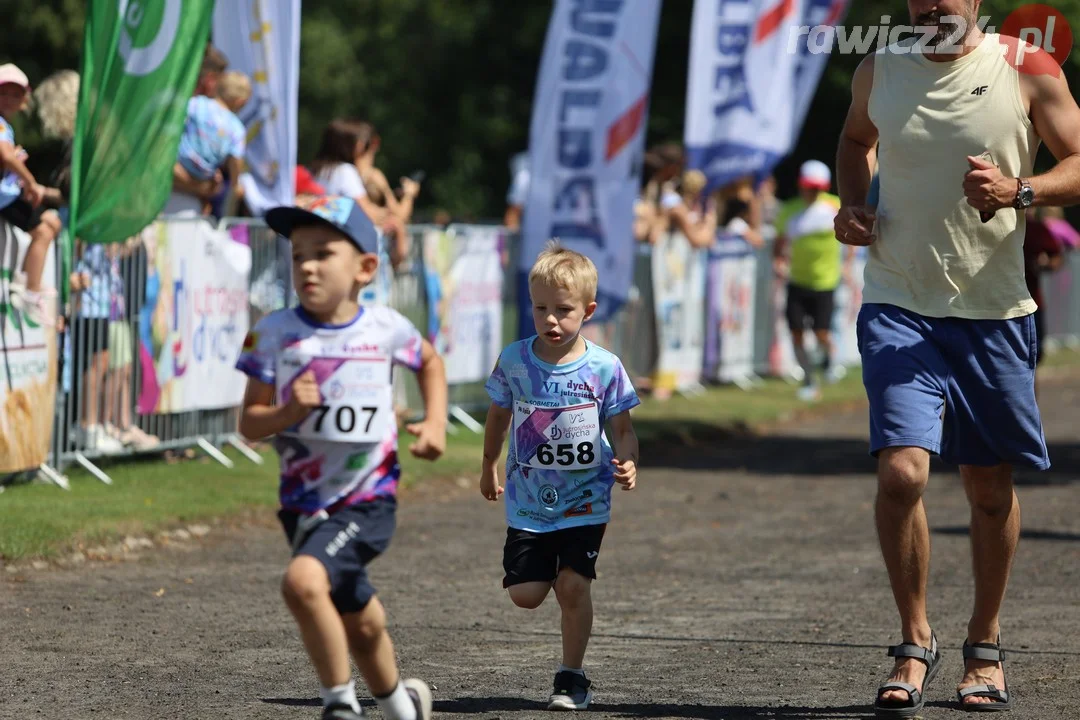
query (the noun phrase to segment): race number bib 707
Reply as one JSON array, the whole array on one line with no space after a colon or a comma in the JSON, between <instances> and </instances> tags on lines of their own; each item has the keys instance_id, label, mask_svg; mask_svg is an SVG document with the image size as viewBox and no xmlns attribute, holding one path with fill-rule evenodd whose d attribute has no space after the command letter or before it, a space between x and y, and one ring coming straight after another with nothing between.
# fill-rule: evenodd
<instances>
[{"instance_id":1,"label":"race number bib 707","mask_svg":"<svg viewBox=\"0 0 1080 720\"><path fill-rule=\"evenodd\" d=\"M597 404L587 403L571 407L550 408L534 406L518 400L515 404L514 421L515 442L519 464L541 469L579 470L597 467L601 461L601 442L602 432Z\"/></svg>"},{"instance_id":2,"label":"race number bib 707","mask_svg":"<svg viewBox=\"0 0 1080 720\"><path fill-rule=\"evenodd\" d=\"M315 374L320 390L321 404L313 410L304 421L286 433L304 439L361 444L380 443L385 437L391 423L396 422L394 412L389 359L381 357L365 358L313 358L305 365ZM297 362L284 357L279 366L278 377L289 382L298 375Z\"/></svg>"}]
</instances>

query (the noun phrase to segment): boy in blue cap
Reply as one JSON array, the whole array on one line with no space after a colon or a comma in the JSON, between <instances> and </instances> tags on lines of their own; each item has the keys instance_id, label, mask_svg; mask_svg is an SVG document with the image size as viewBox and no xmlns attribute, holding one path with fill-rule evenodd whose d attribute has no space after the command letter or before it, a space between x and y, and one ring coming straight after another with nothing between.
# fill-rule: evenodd
<instances>
[{"instance_id":1,"label":"boy in blue cap","mask_svg":"<svg viewBox=\"0 0 1080 720\"><path fill-rule=\"evenodd\" d=\"M426 409L426 420L406 428L418 438L409 450L420 459L436 460L445 448L448 391L442 359L409 321L389 307L360 307L358 293L374 277L378 267L376 228L352 199L330 196L312 199L301 207L275 207L265 215L269 226L292 242L292 277L301 306L277 311L261 319L246 340L237 367L249 377L240 424L241 433L252 439L272 436L281 462L280 519L294 553L283 580L283 593L322 685L323 720L355 720L362 717L349 664L350 650L370 691L389 720L429 720L432 702L429 687L418 679L401 682L384 610L366 573L366 565L387 549L395 526L396 492L400 474L397 452L398 433L392 397L392 367L403 365L417 374Z\"/></svg>"}]
</instances>

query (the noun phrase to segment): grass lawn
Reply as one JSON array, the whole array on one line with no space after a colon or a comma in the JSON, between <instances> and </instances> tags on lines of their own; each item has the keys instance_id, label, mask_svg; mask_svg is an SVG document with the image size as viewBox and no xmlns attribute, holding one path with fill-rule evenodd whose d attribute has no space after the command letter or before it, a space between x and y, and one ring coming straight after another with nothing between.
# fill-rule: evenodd
<instances>
[{"instance_id":1,"label":"grass lawn","mask_svg":"<svg viewBox=\"0 0 1080 720\"><path fill-rule=\"evenodd\" d=\"M51 485L33 484L9 487L0 496L0 560L9 561L58 556L80 546L90 547L134 535L148 535L183 524L220 519L253 510L272 510L276 505L277 462L273 453L266 453L261 467L230 451L236 466L232 471L210 461L199 460L172 464L155 461L119 463L106 469L115 483L108 487L78 468L69 468L70 493ZM857 369L840 382L824 389L822 401L810 407L795 399L795 386L772 379L749 393L734 387L716 387L697 397L677 396L663 403L649 398L633 413L646 465L650 443L700 440L735 427L772 422L811 407L823 408L861 401L865 396ZM406 485L436 477L476 478L483 438L460 428L457 434L449 436L447 454L435 464L414 460L405 449L401 455ZM1044 368L1071 371L1080 366L1080 353L1064 350L1048 358ZM403 435L402 444L406 449L411 436Z\"/></svg>"}]
</instances>

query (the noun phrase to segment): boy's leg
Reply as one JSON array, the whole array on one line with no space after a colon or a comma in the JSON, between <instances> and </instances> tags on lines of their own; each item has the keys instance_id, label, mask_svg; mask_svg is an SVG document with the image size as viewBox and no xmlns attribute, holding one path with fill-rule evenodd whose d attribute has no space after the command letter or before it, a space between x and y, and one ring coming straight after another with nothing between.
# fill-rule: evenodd
<instances>
[{"instance_id":1,"label":"boy's leg","mask_svg":"<svg viewBox=\"0 0 1080 720\"><path fill-rule=\"evenodd\" d=\"M304 644L323 688L333 688L348 684L351 676L346 629L331 598L331 584L327 570L319 560L309 555L299 555L290 562L282 586L284 598L299 627Z\"/></svg>"},{"instance_id":2,"label":"boy's leg","mask_svg":"<svg viewBox=\"0 0 1080 720\"><path fill-rule=\"evenodd\" d=\"M591 584L592 580L579 574L571 568L564 568L560 572L555 584L555 591L561 610L562 645L563 649L562 662L563 667L569 669L581 669L591 634L593 619L593 609L591 597Z\"/></svg>"},{"instance_id":3,"label":"boy's leg","mask_svg":"<svg viewBox=\"0 0 1080 720\"><path fill-rule=\"evenodd\" d=\"M60 231L62 225L59 215L54 211L47 211L41 215L39 222L29 232L31 241L24 260L23 269L26 275L26 287L31 292L40 292L42 283L45 261L49 247Z\"/></svg>"},{"instance_id":4,"label":"boy's leg","mask_svg":"<svg viewBox=\"0 0 1080 720\"><path fill-rule=\"evenodd\" d=\"M593 618L593 609L591 597L591 583L596 577L595 567L606 528L605 523L566 529L557 532L559 573L555 583L555 590L561 609L563 659L554 681L554 688L549 703L549 709L567 710L586 709L592 698L591 684L583 671L583 661L591 634Z\"/></svg>"},{"instance_id":5,"label":"boy's leg","mask_svg":"<svg viewBox=\"0 0 1080 720\"><path fill-rule=\"evenodd\" d=\"M431 714L431 701L430 690L422 681L414 680L401 681L393 644L386 627L386 617L384 608L377 597L372 597L362 610L344 614L342 618L352 653L365 683L383 712L391 720L427 720Z\"/></svg>"}]
</instances>

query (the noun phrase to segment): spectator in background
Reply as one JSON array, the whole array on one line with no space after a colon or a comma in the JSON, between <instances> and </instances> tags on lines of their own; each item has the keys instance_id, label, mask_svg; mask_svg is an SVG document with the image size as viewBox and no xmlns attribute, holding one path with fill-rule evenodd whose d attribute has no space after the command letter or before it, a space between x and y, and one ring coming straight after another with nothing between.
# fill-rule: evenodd
<instances>
[{"instance_id":1,"label":"spectator in background","mask_svg":"<svg viewBox=\"0 0 1080 720\"><path fill-rule=\"evenodd\" d=\"M222 74L217 84L219 95L213 98L199 94L188 101L187 116L183 133L180 139L177 162L174 168L174 190L164 210L165 214L205 214L210 200L219 189L220 171L223 167L231 196L238 191L238 178L242 171L246 146L246 129L236 114L251 97L251 80L238 71ZM227 199L224 206L229 207L231 201Z\"/></svg>"},{"instance_id":2,"label":"spectator in background","mask_svg":"<svg viewBox=\"0 0 1080 720\"><path fill-rule=\"evenodd\" d=\"M221 76L228 69L228 61L224 54L210 43L206 48L195 90L194 95L214 98L218 97L218 83Z\"/></svg>"},{"instance_id":3,"label":"spectator in background","mask_svg":"<svg viewBox=\"0 0 1080 720\"><path fill-rule=\"evenodd\" d=\"M384 173L375 166L375 158L381 146L381 139L374 127L370 125L370 134L363 153L354 163L360 175L368 196L373 203L385 209L400 221L402 228L410 222L414 206L414 202L420 191L421 185L416 179L404 177L400 179L400 200L390 185Z\"/></svg>"},{"instance_id":4,"label":"spectator in background","mask_svg":"<svg viewBox=\"0 0 1080 720\"><path fill-rule=\"evenodd\" d=\"M854 247L842 247L835 237L834 222L840 207L840 198L828 192L831 188L831 171L824 163L812 159L802 165L798 182L799 195L781 206L776 225L778 234L774 250L774 265L778 278L788 277L786 315L791 334L795 357L804 373L803 386L799 392L799 398L808 402L820 396L814 365L805 346L804 332L809 328L814 333L821 358L820 366L825 382L835 382L840 375L832 365L833 344L831 331L834 309L834 297L845 270L849 273L854 257Z\"/></svg>"},{"instance_id":5,"label":"spectator in background","mask_svg":"<svg viewBox=\"0 0 1080 720\"><path fill-rule=\"evenodd\" d=\"M678 190L670 183L664 186L661 202L661 206L668 216L670 227L683 234L695 249L711 247L715 243L717 228L717 215L713 203L705 197L706 176L699 170L689 170L683 174Z\"/></svg>"},{"instance_id":6,"label":"spectator in background","mask_svg":"<svg viewBox=\"0 0 1080 720\"><path fill-rule=\"evenodd\" d=\"M741 238L755 250L764 246L765 241L761 231L761 208L759 196L754 192L750 180L744 180L734 184L718 195L724 199L723 213L720 223L727 235Z\"/></svg>"},{"instance_id":7,"label":"spectator in background","mask_svg":"<svg viewBox=\"0 0 1080 720\"><path fill-rule=\"evenodd\" d=\"M529 191L531 176L529 165L529 152L523 152L515 155L510 162L511 182L506 201L507 206L504 216L504 226L511 232L517 232L521 230L523 214Z\"/></svg>"},{"instance_id":8,"label":"spectator in background","mask_svg":"<svg viewBox=\"0 0 1080 720\"><path fill-rule=\"evenodd\" d=\"M375 135L373 126L365 122L348 119L334 119L325 128L320 146L311 165L311 170L317 181L324 186L327 194L344 196L354 199L377 227L381 227L384 234L393 236L394 240L388 253L392 266L396 268L405 257L406 247L404 227L399 218L370 198L358 167Z\"/></svg>"},{"instance_id":9,"label":"spectator in background","mask_svg":"<svg viewBox=\"0 0 1080 720\"><path fill-rule=\"evenodd\" d=\"M58 199L59 191L40 185L24 164L29 155L16 143L13 129L9 121L27 107L30 96L30 86L27 76L17 67L11 63L0 66L0 169L0 215L5 221L29 234L30 244L23 262L22 277L12 283L11 291L12 299L31 320L44 327L53 323L47 315L46 293L42 286L45 262L49 248L60 231L62 225L59 214L42 206L47 197Z\"/></svg>"}]
</instances>

